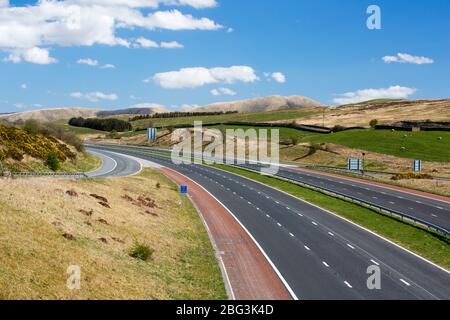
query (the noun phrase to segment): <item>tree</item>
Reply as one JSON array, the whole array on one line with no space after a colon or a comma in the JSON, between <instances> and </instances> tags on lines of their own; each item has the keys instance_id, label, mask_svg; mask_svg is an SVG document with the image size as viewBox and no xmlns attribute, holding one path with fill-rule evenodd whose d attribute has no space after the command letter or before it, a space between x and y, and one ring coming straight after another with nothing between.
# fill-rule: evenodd
<instances>
[{"instance_id":1,"label":"tree","mask_svg":"<svg viewBox=\"0 0 450 320\"><path fill-rule=\"evenodd\" d=\"M51 152L49 153L48 153L46 158L45 165L49 167L52 171L56 171L60 169L60 163L58 158L55 153Z\"/></svg>"},{"instance_id":2,"label":"tree","mask_svg":"<svg viewBox=\"0 0 450 320\"><path fill-rule=\"evenodd\" d=\"M370 127L375 128L378 124L378 120L376 119L372 119L374 120L371 120L369 124L370 124Z\"/></svg>"}]
</instances>

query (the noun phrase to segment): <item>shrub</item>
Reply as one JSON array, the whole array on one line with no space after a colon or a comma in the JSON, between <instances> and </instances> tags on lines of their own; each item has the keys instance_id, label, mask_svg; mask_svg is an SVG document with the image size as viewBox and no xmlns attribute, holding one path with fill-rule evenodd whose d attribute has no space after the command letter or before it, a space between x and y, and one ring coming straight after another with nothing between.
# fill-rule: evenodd
<instances>
[{"instance_id":1,"label":"shrub","mask_svg":"<svg viewBox=\"0 0 450 320\"><path fill-rule=\"evenodd\" d=\"M91 118L85 119L81 117L77 118L73 118L69 120L69 125L77 127L83 127L102 131L113 132L111 131L121 132L132 131L132 126L126 121L115 119L110 118L106 119Z\"/></svg>"},{"instance_id":2,"label":"shrub","mask_svg":"<svg viewBox=\"0 0 450 320\"><path fill-rule=\"evenodd\" d=\"M55 153L51 152L49 152L46 158L45 165L49 167L52 171L56 171L60 169L60 163L58 158Z\"/></svg>"},{"instance_id":3,"label":"shrub","mask_svg":"<svg viewBox=\"0 0 450 320\"><path fill-rule=\"evenodd\" d=\"M148 246L144 244L142 244L136 243L130 250L129 255L134 258L139 259L143 261L147 261L151 259L154 252L154 250Z\"/></svg>"},{"instance_id":4,"label":"shrub","mask_svg":"<svg viewBox=\"0 0 450 320\"><path fill-rule=\"evenodd\" d=\"M409 172L411 173L402 173L394 175L391 179L391 180L396 181L401 180L420 179L432 179L434 178L430 175L429 174L415 173Z\"/></svg>"},{"instance_id":5,"label":"shrub","mask_svg":"<svg viewBox=\"0 0 450 320\"><path fill-rule=\"evenodd\" d=\"M300 140L300 139L299 137L294 135L294 136L291 137L292 144L295 146L298 145L298 144Z\"/></svg>"},{"instance_id":6,"label":"shrub","mask_svg":"<svg viewBox=\"0 0 450 320\"><path fill-rule=\"evenodd\" d=\"M369 124L370 124L370 127L375 128L378 124L378 120L376 119L372 119L374 120L371 120Z\"/></svg>"}]
</instances>

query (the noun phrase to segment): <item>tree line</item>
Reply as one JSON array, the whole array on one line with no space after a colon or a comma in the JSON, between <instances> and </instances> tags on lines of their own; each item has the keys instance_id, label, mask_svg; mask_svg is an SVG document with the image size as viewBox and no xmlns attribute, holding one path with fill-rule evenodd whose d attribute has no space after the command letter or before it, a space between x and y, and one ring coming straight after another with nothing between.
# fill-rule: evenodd
<instances>
[{"instance_id":1,"label":"tree line","mask_svg":"<svg viewBox=\"0 0 450 320\"><path fill-rule=\"evenodd\" d=\"M82 127L97 130L110 132L114 131L119 132L126 132L132 130L132 125L126 121L111 118L107 119L89 118L87 119L80 117L76 118L69 119L69 125L77 127Z\"/></svg>"},{"instance_id":2,"label":"tree line","mask_svg":"<svg viewBox=\"0 0 450 320\"><path fill-rule=\"evenodd\" d=\"M229 111L225 112L222 111L218 112L177 112L159 113L143 115L139 115L131 118L128 120L131 122L140 120L153 119L158 119L177 118L190 117L211 116L226 115L239 113L237 112L239 111Z\"/></svg>"}]
</instances>

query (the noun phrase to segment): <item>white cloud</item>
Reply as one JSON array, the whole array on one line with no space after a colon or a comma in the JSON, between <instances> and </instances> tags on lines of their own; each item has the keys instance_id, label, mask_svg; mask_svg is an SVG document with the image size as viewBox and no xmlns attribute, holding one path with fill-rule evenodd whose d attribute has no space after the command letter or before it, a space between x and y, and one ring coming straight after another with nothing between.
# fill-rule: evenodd
<instances>
[{"instance_id":1,"label":"white cloud","mask_svg":"<svg viewBox=\"0 0 450 320\"><path fill-rule=\"evenodd\" d=\"M237 93L230 89L228 88L222 87L220 88L214 89L210 91L211 94L215 96L227 95L230 96L235 96Z\"/></svg>"},{"instance_id":2,"label":"white cloud","mask_svg":"<svg viewBox=\"0 0 450 320\"><path fill-rule=\"evenodd\" d=\"M23 89L27 89L27 84L22 84L21 87Z\"/></svg>"},{"instance_id":3,"label":"white cloud","mask_svg":"<svg viewBox=\"0 0 450 320\"><path fill-rule=\"evenodd\" d=\"M149 39L143 38L145 37L141 37L137 39L136 39L133 44L134 47L151 48L157 48L160 46L154 41Z\"/></svg>"},{"instance_id":4,"label":"white cloud","mask_svg":"<svg viewBox=\"0 0 450 320\"><path fill-rule=\"evenodd\" d=\"M162 47L160 48L173 49L184 48L184 46L176 41L171 41L173 42L161 42L160 46Z\"/></svg>"},{"instance_id":5,"label":"white cloud","mask_svg":"<svg viewBox=\"0 0 450 320\"><path fill-rule=\"evenodd\" d=\"M280 72L275 72L271 74L272 80L273 78L276 82L280 83L284 83L286 82L286 78L284 74Z\"/></svg>"},{"instance_id":6,"label":"white cloud","mask_svg":"<svg viewBox=\"0 0 450 320\"><path fill-rule=\"evenodd\" d=\"M361 102L376 99L403 99L407 98L415 93L417 89L399 86L398 85L387 88L375 89L366 89L360 90L353 92L349 92L341 94L336 98L332 101L337 104L348 104Z\"/></svg>"},{"instance_id":7,"label":"white cloud","mask_svg":"<svg viewBox=\"0 0 450 320\"><path fill-rule=\"evenodd\" d=\"M100 67L102 69L115 69L116 67L115 65L111 64L106 64Z\"/></svg>"},{"instance_id":8,"label":"white cloud","mask_svg":"<svg viewBox=\"0 0 450 320\"><path fill-rule=\"evenodd\" d=\"M233 33L234 31L234 29L230 27L227 29L227 33Z\"/></svg>"},{"instance_id":9,"label":"white cloud","mask_svg":"<svg viewBox=\"0 0 450 320\"><path fill-rule=\"evenodd\" d=\"M80 59L76 62L79 64L84 64L90 66L96 66L98 65L98 61L90 58L86 58L88 59Z\"/></svg>"},{"instance_id":10,"label":"white cloud","mask_svg":"<svg viewBox=\"0 0 450 320\"><path fill-rule=\"evenodd\" d=\"M395 56L387 56L383 57L383 61L386 63L402 63L419 64L417 65L426 64L433 64L434 60L430 58L422 56L414 56L409 54L403 53L399 53Z\"/></svg>"},{"instance_id":11,"label":"white cloud","mask_svg":"<svg viewBox=\"0 0 450 320\"><path fill-rule=\"evenodd\" d=\"M7 58L3 60L7 62L20 63L22 60L31 63L44 65L49 64L56 63L57 61L55 58L51 57L50 58L49 49L46 49L35 47L27 49L17 49L10 53Z\"/></svg>"},{"instance_id":12,"label":"white cloud","mask_svg":"<svg viewBox=\"0 0 450 320\"><path fill-rule=\"evenodd\" d=\"M9 5L9 0L0 0L0 8L3 7L8 7Z\"/></svg>"},{"instance_id":13,"label":"white cloud","mask_svg":"<svg viewBox=\"0 0 450 320\"><path fill-rule=\"evenodd\" d=\"M153 76L153 81L158 85L166 89L197 88L208 84L221 83L229 83L242 82L247 83L259 80L255 73L254 69L248 66L233 66L228 68L218 67L209 69L201 67L188 68L184 68L177 71L158 73Z\"/></svg>"},{"instance_id":14,"label":"white cloud","mask_svg":"<svg viewBox=\"0 0 450 320\"><path fill-rule=\"evenodd\" d=\"M155 9L162 5L189 6L197 9L210 8L217 6L216 0L71 0L70 3L79 4L90 5L113 6L125 6L131 8L151 8Z\"/></svg>"},{"instance_id":15,"label":"white cloud","mask_svg":"<svg viewBox=\"0 0 450 320\"><path fill-rule=\"evenodd\" d=\"M78 92L72 92L70 96L74 98L79 99L87 100L91 102L97 102L102 100L111 101L115 101L118 99L118 95L114 93L110 94L106 94L102 92L96 91L97 92L93 92L82 94L84 93Z\"/></svg>"},{"instance_id":16,"label":"white cloud","mask_svg":"<svg viewBox=\"0 0 450 320\"><path fill-rule=\"evenodd\" d=\"M217 30L224 27L210 19L194 17L190 14L184 14L176 9L172 10L149 12L139 8L156 8L162 4L167 5L190 6L196 8L202 8L214 6L217 2L210 0L133 0L129 1L121 0L96 0L92 1L82 0L51 1L45 0L39 1L34 5L8 7L8 2L0 0L2 4L0 6L0 49L10 54L7 60L17 63L23 60L34 63L53 63L57 61L48 56L48 50L40 47L63 46L91 46L99 44L103 45L131 47L131 41L118 37L116 33L119 28L142 28L152 30L158 29L179 30ZM34 49L34 56L39 53L42 58L24 58L25 54Z\"/></svg>"}]
</instances>

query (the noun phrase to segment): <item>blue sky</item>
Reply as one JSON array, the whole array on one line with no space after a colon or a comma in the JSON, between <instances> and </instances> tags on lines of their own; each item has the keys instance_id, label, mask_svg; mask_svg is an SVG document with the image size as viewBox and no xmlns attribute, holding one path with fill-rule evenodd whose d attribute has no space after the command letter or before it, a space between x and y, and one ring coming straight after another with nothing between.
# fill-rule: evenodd
<instances>
[{"instance_id":1,"label":"blue sky","mask_svg":"<svg viewBox=\"0 0 450 320\"><path fill-rule=\"evenodd\" d=\"M450 97L450 19L450 0L417 1L307 0L242 0L134 0L140 6L129 8L131 1L79 0L65 1L39 9L44 4L33 1L0 1L0 112L15 112L33 109L72 106L103 108L119 108L142 103L155 103L171 108L179 108L184 105L202 105L219 101L243 99L277 94L308 96L324 104L335 104L375 97L401 97L414 99ZM66 19L68 7L74 8L82 7L81 32L73 33L70 28L47 28L47 24ZM366 25L368 5L377 4L381 10L382 30L369 30ZM13 11L26 5L32 18L25 19ZM112 28L107 28L108 18L100 25L96 9L113 20ZM97 5L92 17L86 18L84 12L94 1ZM140 14L139 22L126 17L123 12ZM163 41L183 48L163 48ZM146 38L145 46L139 38ZM111 64L116 68L103 68ZM157 17L160 12L169 14Z\"/></svg>"}]
</instances>

